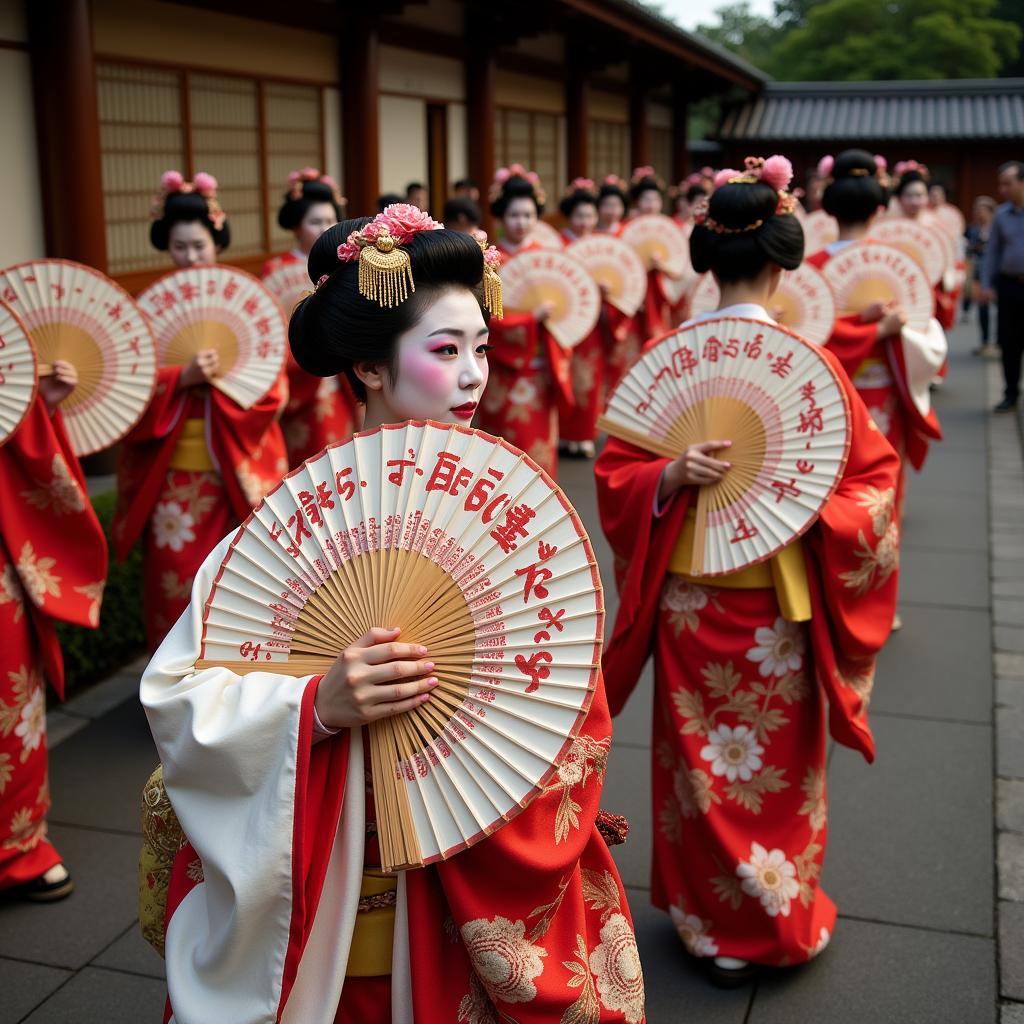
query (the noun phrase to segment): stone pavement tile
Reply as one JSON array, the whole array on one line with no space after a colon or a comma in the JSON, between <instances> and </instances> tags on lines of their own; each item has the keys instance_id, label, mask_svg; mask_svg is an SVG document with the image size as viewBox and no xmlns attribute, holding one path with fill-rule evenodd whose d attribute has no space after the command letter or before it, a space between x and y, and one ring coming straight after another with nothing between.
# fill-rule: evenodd
<instances>
[{"instance_id":1,"label":"stone pavement tile","mask_svg":"<svg viewBox=\"0 0 1024 1024\"><path fill-rule=\"evenodd\" d=\"M0 958L0 1024L16 1024L49 996L71 976L71 972L36 964Z\"/></svg>"},{"instance_id":2,"label":"stone pavement tile","mask_svg":"<svg viewBox=\"0 0 1024 1024\"><path fill-rule=\"evenodd\" d=\"M98 968L86 968L26 1019L25 1024L136 1024L160 1020L165 1005L166 991L162 981Z\"/></svg>"},{"instance_id":3,"label":"stone pavement tile","mask_svg":"<svg viewBox=\"0 0 1024 1024\"><path fill-rule=\"evenodd\" d=\"M999 705L1024 710L1024 680L1011 678L1007 679L997 678L996 683L996 703Z\"/></svg>"},{"instance_id":4,"label":"stone pavement tile","mask_svg":"<svg viewBox=\"0 0 1024 1024\"><path fill-rule=\"evenodd\" d=\"M1004 998L1024 1000L1024 904L1005 902L1000 902L997 906L999 930L1000 982L1001 993Z\"/></svg>"},{"instance_id":5,"label":"stone pavement tile","mask_svg":"<svg viewBox=\"0 0 1024 1024\"><path fill-rule=\"evenodd\" d=\"M46 739L48 747L51 751L88 724L88 719L67 714L59 710L51 710L46 713Z\"/></svg>"},{"instance_id":6,"label":"stone pavement tile","mask_svg":"<svg viewBox=\"0 0 1024 1024\"><path fill-rule=\"evenodd\" d=\"M762 976L755 997L749 1024L869 1024L995 1024L995 946L991 940L877 923L840 919L830 946L817 960L791 971L773 971Z\"/></svg>"},{"instance_id":7,"label":"stone pavement tile","mask_svg":"<svg viewBox=\"0 0 1024 1024\"><path fill-rule=\"evenodd\" d=\"M1019 833L1024 833L1024 780L998 778L996 782L997 808L996 824L998 829Z\"/></svg>"},{"instance_id":8,"label":"stone pavement tile","mask_svg":"<svg viewBox=\"0 0 1024 1024\"><path fill-rule=\"evenodd\" d=\"M1011 580L1018 581L1024 578L1024 558L999 558L992 561L990 567L991 577L997 580Z\"/></svg>"},{"instance_id":9,"label":"stone pavement tile","mask_svg":"<svg viewBox=\"0 0 1024 1024\"><path fill-rule=\"evenodd\" d=\"M601 802L602 808L616 814L624 814L630 822L630 832L626 843L611 849L625 885L645 889L649 886L652 824L651 820L650 783L651 764L649 751L632 747L617 747L613 747Z\"/></svg>"},{"instance_id":10,"label":"stone pavement tile","mask_svg":"<svg viewBox=\"0 0 1024 1024\"><path fill-rule=\"evenodd\" d=\"M49 834L75 878L76 890L68 899L49 905L15 903L0 906L0 956L9 956L59 967L79 969L93 959L128 928L137 919L137 898L136 881L140 842L138 838L82 829L53 827Z\"/></svg>"},{"instance_id":11,"label":"stone pavement tile","mask_svg":"<svg viewBox=\"0 0 1024 1024\"><path fill-rule=\"evenodd\" d=\"M988 608L990 602L989 579L986 562L977 552L944 551L931 549L926 551L910 547L900 551L900 603L959 607Z\"/></svg>"},{"instance_id":12,"label":"stone pavement tile","mask_svg":"<svg viewBox=\"0 0 1024 1024\"><path fill-rule=\"evenodd\" d=\"M890 638L879 658L870 711L918 715L990 723L992 714L991 633L989 615L983 611L946 609L907 605L899 609L905 627Z\"/></svg>"},{"instance_id":13,"label":"stone pavement tile","mask_svg":"<svg viewBox=\"0 0 1024 1024\"><path fill-rule=\"evenodd\" d=\"M67 712L89 718L96 718L104 715L131 697L137 695L142 672L148 663L148 657L141 657L102 682L90 687L82 693L71 698L63 707Z\"/></svg>"},{"instance_id":14,"label":"stone pavement tile","mask_svg":"<svg viewBox=\"0 0 1024 1024\"><path fill-rule=\"evenodd\" d=\"M1024 1004L1020 1003L1003 1003L1000 1008L999 1024L1024 1024Z\"/></svg>"},{"instance_id":15,"label":"stone pavement tile","mask_svg":"<svg viewBox=\"0 0 1024 1024\"><path fill-rule=\"evenodd\" d=\"M114 710L93 722L59 747L50 758L50 772L53 794L52 821L129 832L140 832L140 802L142 787L158 761L143 710L134 696Z\"/></svg>"},{"instance_id":16,"label":"stone pavement tile","mask_svg":"<svg viewBox=\"0 0 1024 1024\"><path fill-rule=\"evenodd\" d=\"M993 621L997 625L1024 627L1024 600L1018 600L1001 597L996 597L992 604Z\"/></svg>"},{"instance_id":17,"label":"stone pavement tile","mask_svg":"<svg viewBox=\"0 0 1024 1024\"><path fill-rule=\"evenodd\" d=\"M996 653L994 658L996 675L1001 678L1007 678L1024 680L1024 655L1007 653Z\"/></svg>"},{"instance_id":18,"label":"stone pavement tile","mask_svg":"<svg viewBox=\"0 0 1024 1024\"><path fill-rule=\"evenodd\" d=\"M103 967L163 979L165 975L164 959L143 939L138 922L133 922L126 932L91 962L93 966Z\"/></svg>"},{"instance_id":19,"label":"stone pavement tile","mask_svg":"<svg viewBox=\"0 0 1024 1024\"><path fill-rule=\"evenodd\" d=\"M993 632L993 642L995 651L1020 653L1024 652L1024 628L1013 626L995 625Z\"/></svg>"},{"instance_id":20,"label":"stone pavement tile","mask_svg":"<svg viewBox=\"0 0 1024 1024\"><path fill-rule=\"evenodd\" d=\"M627 890L645 978L647 1024L743 1024L751 995L750 986L730 991L718 990L710 984L698 963L686 953L667 915L649 904L646 891Z\"/></svg>"},{"instance_id":21,"label":"stone pavement tile","mask_svg":"<svg viewBox=\"0 0 1024 1024\"><path fill-rule=\"evenodd\" d=\"M938 500L927 502L922 501L909 503L905 511L902 527L901 548L905 551L916 547L950 551L987 551L988 537L988 516L985 502L970 494L948 494Z\"/></svg>"},{"instance_id":22,"label":"stone pavement tile","mask_svg":"<svg viewBox=\"0 0 1024 1024\"><path fill-rule=\"evenodd\" d=\"M996 707L996 740L997 774L1004 777L1024 779L1024 710L1016 707Z\"/></svg>"},{"instance_id":23,"label":"stone pavement tile","mask_svg":"<svg viewBox=\"0 0 1024 1024\"><path fill-rule=\"evenodd\" d=\"M1024 902L1024 835L1012 832L1001 832L998 836L998 874L999 896L1000 900L1009 900L1017 902Z\"/></svg>"},{"instance_id":24,"label":"stone pavement tile","mask_svg":"<svg viewBox=\"0 0 1024 1024\"><path fill-rule=\"evenodd\" d=\"M991 586L991 590L994 600L1006 598L1017 600L1024 599L1024 579L1018 580L993 580Z\"/></svg>"},{"instance_id":25,"label":"stone pavement tile","mask_svg":"<svg viewBox=\"0 0 1024 1024\"><path fill-rule=\"evenodd\" d=\"M924 472L920 474L910 473L908 479L908 492L910 499L914 503L928 495L987 491L988 475L985 458L978 452L957 452L944 450L942 444L931 448Z\"/></svg>"},{"instance_id":26,"label":"stone pavement tile","mask_svg":"<svg viewBox=\"0 0 1024 1024\"><path fill-rule=\"evenodd\" d=\"M857 753L838 747L829 772L831 822L823 882L843 913L863 919L991 935L993 887L991 733L987 726L874 715L872 722L878 753L876 764L868 766Z\"/></svg>"}]
</instances>

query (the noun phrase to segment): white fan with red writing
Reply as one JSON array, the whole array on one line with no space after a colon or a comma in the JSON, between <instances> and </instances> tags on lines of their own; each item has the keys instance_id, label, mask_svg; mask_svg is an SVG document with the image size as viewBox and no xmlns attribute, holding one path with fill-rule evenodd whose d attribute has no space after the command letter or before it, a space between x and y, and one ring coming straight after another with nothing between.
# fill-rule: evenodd
<instances>
[{"instance_id":1,"label":"white fan with red writing","mask_svg":"<svg viewBox=\"0 0 1024 1024\"><path fill-rule=\"evenodd\" d=\"M297 676L325 672L338 654L374 626L399 625L403 641L426 645L440 682L427 704L370 726L373 781L384 870L416 866L448 857L494 832L548 786L561 760L571 752L596 686L603 629L603 599L595 558L582 524L563 493L526 455L490 435L464 427L412 422L386 426L330 447L291 474L258 506L232 541L205 609L200 668L221 664L241 673L270 670Z\"/></svg>"},{"instance_id":2,"label":"white fan with red writing","mask_svg":"<svg viewBox=\"0 0 1024 1024\"><path fill-rule=\"evenodd\" d=\"M955 260L955 248L948 236L943 233L941 228L904 217L891 217L878 220L870 229L870 240L895 247L906 253L918 262L924 270L930 283L934 285L941 282L948 265L951 270Z\"/></svg>"},{"instance_id":3,"label":"white fan with red writing","mask_svg":"<svg viewBox=\"0 0 1024 1024\"><path fill-rule=\"evenodd\" d=\"M0 301L0 447L16 432L31 407L37 393L37 363L36 354L29 332L21 320L7 304Z\"/></svg>"},{"instance_id":4,"label":"white fan with red writing","mask_svg":"<svg viewBox=\"0 0 1024 1024\"><path fill-rule=\"evenodd\" d=\"M846 394L834 368L813 344L780 326L737 317L704 321L668 335L643 354L614 390L598 426L613 436L673 460L693 444L719 439L733 442L722 457L732 465L720 483L699 488L691 573L702 577L723 575L768 559L810 527L840 479L849 451L850 422Z\"/></svg>"},{"instance_id":5,"label":"white fan with red writing","mask_svg":"<svg viewBox=\"0 0 1024 1024\"><path fill-rule=\"evenodd\" d=\"M262 279L263 285L275 296L284 312L286 318L290 318L293 309L302 298L312 290L312 285L308 275L308 264L304 259L280 263Z\"/></svg>"},{"instance_id":6,"label":"white fan with red writing","mask_svg":"<svg viewBox=\"0 0 1024 1024\"><path fill-rule=\"evenodd\" d=\"M561 236L557 229L547 222L539 219L527 237L526 241L547 250L560 251L565 247Z\"/></svg>"},{"instance_id":7,"label":"white fan with red writing","mask_svg":"<svg viewBox=\"0 0 1024 1024\"><path fill-rule=\"evenodd\" d=\"M185 366L199 351L215 348L219 353L220 371L211 383L243 408L248 409L269 391L284 366L287 350L287 324L277 300L259 280L239 269L223 265L183 268L165 275L139 295L138 301L151 320L161 366Z\"/></svg>"},{"instance_id":8,"label":"white fan with red writing","mask_svg":"<svg viewBox=\"0 0 1024 1024\"><path fill-rule=\"evenodd\" d=\"M17 264L0 272L0 297L14 310L30 333L39 361L39 374L48 375L54 362L61 360L75 365L79 383L61 405L62 417L74 452L81 457L109 447L126 435L142 416L151 399L156 380L156 349L146 318L130 295L114 282L88 266L64 260L48 259Z\"/></svg>"},{"instance_id":9,"label":"white fan with red writing","mask_svg":"<svg viewBox=\"0 0 1024 1024\"><path fill-rule=\"evenodd\" d=\"M672 219L662 214L644 214L628 219L620 234L621 239L635 251L648 269L656 269L673 278L678 278L684 275L690 264L688 239Z\"/></svg>"},{"instance_id":10,"label":"white fan with red writing","mask_svg":"<svg viewBox=\"0 0 1024 1024\"><path fill-rule=\"evenodd\" d=\"M691 294L700 280L700 276L693 269L689 251L689 239L693 229L693 222L688 222L676 226L686 242L685 264L681 273L676 278L664 273L659 275L660 286L668 302L674 306L678 305L687 295Z\"/></svg>"},{"instance_id":11,"label":"white fan with red writing","mask_svg":"<svg viewBox=\"0 0 1024 1024\"><path fill-rule=\"evenodd\" d=\"M615 236L608 234L595 233L579 239L566 247L566 253L585 267L603 291L609 302L627 316L633 316L643 303L647 285L646 271L642 262L632 249Z\"/></svg>"},{"instance_id":12,"label":"white fan with red writing","mask_svg":"<svg viewBox=\"0 0 1024 1024\"><path fill-rule=\"evenodd\" d=\"M838 221L823 210L816 210L806 215L801 222L805 238L805 245L804 250L807 255L815 254L839 238Z\"/></svg>"}]
</instances>

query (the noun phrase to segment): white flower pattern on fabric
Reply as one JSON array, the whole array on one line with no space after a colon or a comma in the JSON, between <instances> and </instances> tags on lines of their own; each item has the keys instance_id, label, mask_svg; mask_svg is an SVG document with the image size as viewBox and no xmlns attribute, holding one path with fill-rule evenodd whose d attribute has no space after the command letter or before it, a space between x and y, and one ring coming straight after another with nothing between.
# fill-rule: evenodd
<instances>
[{"instance_id":1,"label":"white flower pattern on fabric","mask_svg":"<svg viewBox=\"0 0 1024 1024\"><path fill-rule=\"evenodd\" d=\"M790 672L798 672L802 667L805 642L802 624L788 622L781 617L777 617L773 627L758 627L755 632L755 645L746 654L747 659L759 665L759 674L764 677L774 676L781 677Z\"/></svg>"},{"instance_id":2,"label":"white flower pattern on fabric","mask_svg":"<svg viewBox=\"0 0 1024 1024\"><path fill-rule=\"evenodd\" d=\"M695 915L685 913L685 909L680 899L680 906L672 905L669 909L670 917L678 933L681 940L689 953L696 957L712 957L717 955L719 951L717 943L708 932L709 922L705 922Z\"/></svg>"},{"instance_id":3,"label":"white flower pattern on fabric","mask_svg":"<svg viewBox=\"0 0 1024 1024\"><path fill-rule=\"evenodd\" d=\"M154 542L157 548L169 547L174 552L181 552L186 544L195 541L196 536L192 528L195 524L193 517L177 502L159 502L155 505L152 517L152 525Z\"/></svg>"},{"instance_id":4,"label":"white flower pattern on fabric","mask_svg":"<svg viewBox=\"0 0 1024 1024\"><path fill-rule=\"evenodd\" d=\"M708 743L700 751L701 758L711 763L711 773L717 777L725 777L728 782L734 782L738 779L745 782L750 781L754 772L760 770L763 765L761 756L764 752L764 747L758 743L756 734L746 724L733 727L721 725L708 732Z\"/></svg>"},{"instance_id":5,"label":"white flower pattern on fabric","mask_svg":"<svg viewBox=\"0 0 1024 1024\"><path fill-rule=\"evenodd\" d=\"M45 701L43 688L38 686L33 689L26 702L21 709L19 722L14 731L16 736L20 737L25 752L33 751L38 748L45 734ZM27 760L26 754L22 754L22 761Z\"/></svg>"},{"instance_id":6,"label":"white flower pattern on fabric","mask_svg":"<svg viewBox=\"0 0 1024 1024\"><path fill-rule=\"evenodd\" d=\"M473 967L492 999L512 1003L524 1003L532 1001L537 995L534 979L544 971L542 960L548 952L525 937L525 922L521 920L514 922L497 915L492 921L482 918L465 923L460 931Z\"/></svg>"},{"instance_id":7,"label":"white flower pattern on fabric","mask_svg":"<svg viewBox=\"0 0 1024 1024\"><path fill-rule=\"evenodd\" d=\"M693 612L702 610L708 604L709 594L707 589L699 585L691 584L673 574L668 580L662 594L662 606L672 611L679 612Z\"/></svg>"},{"instance_id":8,"label":"white flower pattern on fabric","mask_svg":"<svg viewBox=\"0 0 1024 1024\"><path fill-rule=\"evenodd\" d=\"M796 868L781 849L776 848L769 851L759 843L752 842L749 862L741 861L735 871L741 882L741 887L744 893L760 900L768 916L773 917L779 916L788 917L791 909L791 900L799 895L800 887L796 875Z\"/></svg>"},{"instance_id":9,"label":"white flower pattern on fabric","mask_svg":"<svg viewBox=\"0 0 1024 1024\"><path fill-rule=\"evenodd\" d=\"M621 1012L628 1024L638 1024L644 1017L644 988L641 964L632 926L625 916L620 913L612 913L600 930L600 942L590 954L589 966L596 979L599 1000L608 1010Z\"/></svg>"}]
</instances>

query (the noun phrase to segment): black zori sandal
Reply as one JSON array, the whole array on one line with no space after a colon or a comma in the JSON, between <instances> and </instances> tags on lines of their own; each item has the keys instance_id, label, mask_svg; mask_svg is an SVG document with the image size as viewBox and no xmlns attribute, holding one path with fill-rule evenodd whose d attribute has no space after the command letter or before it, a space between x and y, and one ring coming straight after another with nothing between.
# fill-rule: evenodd
<instances>
[{"instance_id":1,"label":"black zori sandal","mask_svg":"<svg viewBox=\"0 0 1024 1024\"><path fill-rule=\"evenodd\" d=\"M16 898L31 902L48 903L63 899L70 895L74 888L74 884L71 875L62 864L57 866L63 868L63 876L53 881L46 881L46 875L49 871L27 883L17 887L10 892Z\"/></svg>"}]
</instances>

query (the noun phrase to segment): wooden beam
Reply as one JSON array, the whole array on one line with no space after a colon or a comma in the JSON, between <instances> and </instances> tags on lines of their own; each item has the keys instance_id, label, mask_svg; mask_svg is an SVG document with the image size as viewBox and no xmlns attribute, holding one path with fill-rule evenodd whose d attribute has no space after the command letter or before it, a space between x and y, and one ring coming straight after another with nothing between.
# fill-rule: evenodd
<instances>
[{"instance_id":1,"label":"wooden beam","mask_svg":"<svg viewBox=\"0 0 1024 1024\"><path fill-rule=\"evenodd\" d=\"M343 188L348 200L349 216L373 216L377 211L377 198L380 193L379 182L380 126L379 105L379 41L376 23L369 16L358 15L351 18L340 38L340 58L344 179Z\"/></svg>"},{"instance_id":2,"label":"wooden beam","mask_svg":"<svg viewBox=\"0 0 1024 1024\"><path fill-rule=\"evenodd\" d=\"M672 168L665 171L671 175L674 183L680 183L689 172L688 136L689 126L689 93L687 76L681 75L673 82L672 115Z\"/></svg>"},{"instance_id":3,"label":"wooden beam","mask_svg":"<svg viewBox=\"0 0 1024 1024\"><path fill-rule=\"evenodd\" d=\"M577 63L571 63L565 81L565 100L567 135L567 168L569 180L587 176L589 155L588 134L590 116L589 91L589 83L587 74Z\"/></svg>"},{"instance_id":4,"label":"wooden beam","mask_svg":"<svg viewBox=\"0 0 1024 1024\"><path fill-rule=\"evenodd\" d=\"M631 66L629 100L630 150L630 159L632 168L650 164L650 129L648 117L648 86L641 65L635 60ZM658 173L665 174L667 169L657 168Z\"/></svg>"},{"instance_id":5,"label":"wooden beam","mask_svg":"<svg viewBox=\"0 0 1024 1024\"><path fill-rule=\"evenodd\" d=\"M477 182L482 194L482 227L489 235L493 235L493 221L486 198L488 188L493 179L495 171L496 66L494 52L482 43L471 46L465 64L466 102L467 113L466 122L469 176Z\"/></svg>"},{"instance_id":6,"label":"wooden beam","mask_svg":"<svg viewBox=\"0 0 1024 1024\"><path fill-rule=\"evenodd\" d=\"M98 108L91 16L89 0L53 0L47 3L26 3L40 165L40 190L44 204L44 226L47 256L78 260L106 273L107 263Z\"/></svg>"}]
</instances>

